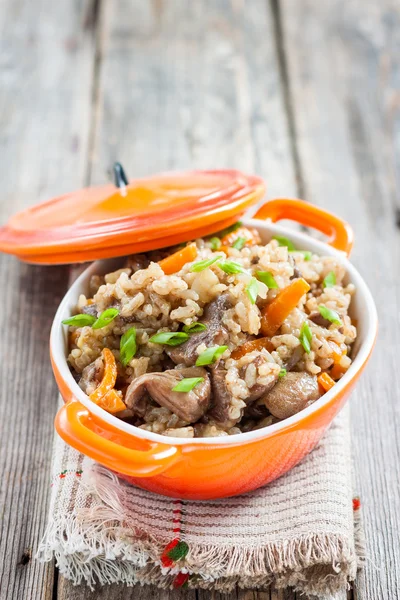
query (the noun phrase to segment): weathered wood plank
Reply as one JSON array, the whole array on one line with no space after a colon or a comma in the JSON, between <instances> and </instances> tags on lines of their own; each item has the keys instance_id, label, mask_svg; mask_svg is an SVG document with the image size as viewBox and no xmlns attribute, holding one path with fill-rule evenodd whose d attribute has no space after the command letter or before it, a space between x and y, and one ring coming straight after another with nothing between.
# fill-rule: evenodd
<instances>
[{"instance_id":1,"label":"weathered wood plank","mask_svg":"<svg viewBox=\"0 0 400 600\"><path fill-rule=\"evenodd\" d=\"M139 586L130 587L114 584L96 588L92 593L86 586L78 586L74 587L69 581L61 576L58 583L58 591L57 598L68 600L80 600L84 598L86 600L179 600L196 600L196 592L183 590L161 590L153 586Z\"/></svg>"},{"instance_id":2,"label":"weathered wood plank","mask_svg":"<svg viewBox=\"0 0 400 600\"><path fill-rule=\"evenodd\" d=\"M269 182L269 195L282 193L293 194L296 188L274 40L273 21L266 2L258 0L245 4L224 0L190 3L179 0L146 3L128 0L118 0L103 4L102 19L102 61L99 69L98 122L92 167L92 182L102 182L111 164L117 159L123 163L129 176L144 175L167 169L234 167L263 174Z\"/></svg>"},{"instance_id":3,"label":"weathered wood plank","mask_svg":"<svg viewBox=\"0 0 400 600\"><path fill-rule=\"evenodd\" d=\"M1 489L0 554L2 558L1 563L0 598L51 598L53 570L52 564L44 566L31 559L43 533L47 516L46 511L48 495L52 439L52 418L55 412L57 393L48 358L48 337L52 317L61 298L61 292L66 286L68 270L64 268L42 268L16 264L16 260L1 258L0 271L2 278L12 287L0 291L3 310L1 316L2 331L6 331L0 342L2 394L0 403Z\"/></svg>"},{"instance_id":4,"label":"weathered wood plank","mask_svg":"<svg viewBox=\"0 0 400 600\"><path fill-rule=\"evenodd\" d=\"M358 600L396 597L400 588L400 559L398 537L400 526L400 463L398 392L400 382L397 361L399 342L399 288L397 282L399 270L400 240L395 221L395 208L399 206L399 131L400 17L398 3L393 0L373 1L353 0L319 3L308 0L281 0L281 14L297 145L306 198L338 213L349 220L355 229L356 241L353 259L370 286L377 302L380 319L379 339L372 362L352 398L353 430L357 480L363 506L370 560L356 586Z\"/></svg>"},{"instance_id":5,"label":"weathered wood plank","mask_svg":"<svg viewBox=\"0 0 400 600\"><path fill-rule=\"evenodd\" d=\"M244 590L238 589L231 593L226 593L226 594L214 591L202 590L197 590L197 600L270 600L270 593L268 590L263 592L254 590ZM292 600L292 596L291 598L287 600Z\"/></svg>"},{"instance_id":6,"label":"weathered wood plank","mask_svg":"<svg viewBox=\"0 0 400 600\"><path fill-rule=\"evenodd\" d=\"M270 600L296 600L296 594L290 590L278 590L274 588L272 588L270 592ZM267 600L267 598L264 599Z\"/></svg>"},{"instance_id":7,"label":"weathered wood plank","mask_svg":"<svg viewBox=\"0 0 400 600\"><path fill-rule=\"evenodd\" d=\"M239 589L231 594L222 594L213 591L197 590L197 600L281 600L315 600L315 597L312 598L303 594L297 594L291 589L283 589L278 590L274 587L271 587L271 589L263 591L255 590L243 590ZM352 592L350 590L348 593L344 592L331 596L322 597L318 600L351 600L352 596Z\"/></svg>"},{"instance_id":8,"label":"weathered wood plank","mask_svg":"<svg viewBox=\"0 0 400 600\"><path fill-rule=\"evenodd\" d=\"M90 83L93 66L92 31L83 27L89 2L79 3L25 2L21 0L2 0L0 14L1 47L0 58L0 126L2 201L0 205L0 223L4 222L15 211L54 194L72 189L83 184L86 161L91 87ZM2 255L0 259L0 270L3 284L0 291L1 312L0 365L1 390L0 397L0 598L51 599L53 589L53 565L42 565L31 559L44 530L46 519L54 416L57 394L48 357L48 339L51 320L67 284L68 268L41 268L20 264L16 259Z\"/></svg>"}]
</instances>

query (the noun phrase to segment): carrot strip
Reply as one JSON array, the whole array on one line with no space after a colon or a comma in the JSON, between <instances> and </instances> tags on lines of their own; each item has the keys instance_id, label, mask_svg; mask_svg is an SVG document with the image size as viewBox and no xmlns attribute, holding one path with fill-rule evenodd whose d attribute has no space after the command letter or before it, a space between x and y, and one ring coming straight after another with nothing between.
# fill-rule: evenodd
<instances>
[{"instance_id":1,"label":"carrot strip","mask_svg":"<svg viewBox=\"0 0 400 600\"><path fill-rule=\"evenodd\" d=\"M166 275L169 275L177 272L181 270L185 264L192 261L196 258L197 254L197 248L195 243L191 243L182 249L167 257L163 259L158 263Z\"/></svg>"},{"instance_id":2,"label":"carrot strip","mask_svg":"<svg viewBox=\"0 0 400 600\"><path fill-rule=\"evenodd\" d=\"M307 293L310 289L309 285L304 279L300 278L294 280L290 285L280 291L280 293L275 298L263 311L261 319L261 332L264 336L268 336L272 337L280 327L284 321L297 305L303 295Z\"/></svg>"},{"instance_id":3,"label":"carrot strip","mask_svg":"<svg viewBox=\"0 0 400 600\"><path fill-rule=\"evenodd\" d=\"M126 406L118 393L115 389L111 389L102 397L96 402L96 404L111 414L115 414L122 411L126 409Z\"/></svg>"},{"instance_id":4,"label":"carrot strip","mask_svg":"<svg viewBox=\"0 0 400 600\"><path fill-rule=\"evenodd\" d=\"M228 255L228 251L230 247L230 246L225 245L221 245L219 249L219 251L221 251L225 253L227 255Z\"/></svg>"},{"instance_id":5,"label":"carrot strip","mask_svg":"<svg viewBox=\"0 0 400 600\"><path fill-rule=\"evenodd\" d=\"M230 246L240 237L246 239L245 245L254 245L260 243L261 239L259 233L255 228L240 227L237 229L229 233L222 238L221 241L223 245Z\"/></svg>"},{"instance_id":6,"label":"carrot strip","mask_svg":"<svg viewBox=\"0 0 400 600\"><path fill-rule=\"evenodd\" d=\"M335 384L335 382L330 376L328 373L324 372L324 373L319 374L317 378L318 383L324 391L325 392L329 391Z\"/></svg>"},{"instance_id":7,"label":"carrot strip","mask_svg":"<svg viewBox=\"0 0 400 600\"><path fill-rule=\"evenodd\" d=\"M330 375L332 379L337 380L348 370L341 365L342 364L336 363L335 363L331 369L330 371Z\"/></svg>"},{"instance_id":8,"label":"carrot strip","mask_svg":"<svg viewBox=\"0 0 400 600\"><path fill-rule=\"evenodd\" d=\"M115 358L112 352L108 348L104 348L102 352L103 359L104 363L104 374L102 380L99 385L96 389L89 397L92 401L98 403L101 398L114 388L117 376L117 368Z\"/></svg>"},{"instance_id":9,"label":"carrot strip","mask_svg":"<svg viewBox=\"0 0 400 600\"><path fill-rule=\"evenodd\" d=\"M264 348L269 352L273 351L275 349L269 338L265 337L249 341L245 343L241 346L235 349L231 354L231 358L237 360L243 356L248 353L256 350L260 350Z\"/></svg>"}]
</instances>

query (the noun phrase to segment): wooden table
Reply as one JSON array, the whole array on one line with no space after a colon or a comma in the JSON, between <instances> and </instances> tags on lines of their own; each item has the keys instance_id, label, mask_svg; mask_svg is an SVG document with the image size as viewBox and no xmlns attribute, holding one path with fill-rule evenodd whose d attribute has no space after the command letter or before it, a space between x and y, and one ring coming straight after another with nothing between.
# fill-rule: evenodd
<instances>
[{"instance_id":1,"label":"wooden table","mask_svg":"<svg viewBox=\"0 0 400 600\"><path fill-rule=\"evenodd\" d=\"M400 5L394 0L269 0L207 0L192 2L181 0L67 0L2 0L0 5L1 49L0 57L1 223L16 211L45 198L86 185L106 182L112 161L121 160L130 176L178 168L236 167L266 177L269 196L299 196L338 213L352 223L357 237L353 260L371 287L380 313L380 336L373 360L351 401L357 485L362 499L370 560L351 594L359 600L395 599L400 588L399 410L397 405L399 384L400 218L399 190L400 178ZM45 527L57 392L50 368L47 345L51 320L68 283L69 267L37 267L20 264L14 257L0 256L1 281L1 381L0 600L56 599L62 600L129 599L294 599L292 592L238 592L227 597L203 592L164 592L151 588L107 587L92 594L84 587L73 588L51 564L43 565L32 559Z\"/></svg>"}]
</instances>

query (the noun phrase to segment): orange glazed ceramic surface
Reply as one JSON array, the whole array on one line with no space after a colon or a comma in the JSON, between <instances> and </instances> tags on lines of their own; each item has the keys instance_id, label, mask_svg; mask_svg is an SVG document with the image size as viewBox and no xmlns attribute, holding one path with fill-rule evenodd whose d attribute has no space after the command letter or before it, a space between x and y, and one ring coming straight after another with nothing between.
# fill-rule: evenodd
<instances>
[{"instance_id":1,"label":"orange glazed ceramic surface","mask_svg":"<svg viewBox=\"0 0 400 600\"><path fill-rule=\"evenodd\" d=\"M231 225L253 204L259 201L265 193L265 185L261 178L234 170L226 169L169 173L133 180L122 190L110 184L79 190L39 204L13 216L5 226L0 228L0 251L11 253L28 262L44 264L57 264L86 261L143 252L173 245L195 238L202 237Z\"/></svg>"},{"instance_id":2,"label":"orange glazed ceramic surface","mask_svg":"<svg viewBox=\"0 0 400 600\"><path fill-rule=\"evenodd\" d=\"M298 249L310 250L318 254L333 255L342 261L348 273L347 278L357 286L352 313L358 321L358 342L355 347L353 363L340 381L312 405L294 416L266 428L221 438L182 438L166 437L134 427L107 413L89 400L73 379L66 361L67 335L60 322L70 314L80 293L85 292L91 274L105 272L110 268L110 262L95 263L85 271L68 292L55 317L51 337L51 354L53 367L57 382L66 404L57 415L55 424L58 432L65 441L80 451L120 474L123 478L138 486L160 494L189 499L206 499L231 496L251 491L277 478L290 469L312 450L346 400L365 366L373 348L377 330L376 310L370 293L363 279L345 257L352 247L352 235L349 226L338 218L322 210L298 200L282 199L266 203L253 218L245 220L246 225L257 228L265 243L274 235L284 235L292 239ZM331 247L302 233L293 232L272 223L286 217L320 230L329 236Z\"/></svg>"}]
</instances>

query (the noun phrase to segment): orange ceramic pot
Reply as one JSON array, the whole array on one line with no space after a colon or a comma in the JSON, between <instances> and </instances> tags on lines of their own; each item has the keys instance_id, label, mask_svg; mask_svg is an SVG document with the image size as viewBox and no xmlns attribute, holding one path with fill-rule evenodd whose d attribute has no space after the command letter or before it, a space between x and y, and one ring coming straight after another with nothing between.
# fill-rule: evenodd
<instances>
[{"instance_id":1,"label":"orange ceramic pot","mask_svg":"<svg viewBox=\"0 0 400 600\"><path fill-rule=\"evenodd\" d=\"M56 314L51 333L51 356L54 373L65 403L56 416L55 425L60 436L70 445L114 471L134 485L167 496L198 500L232 496L251 491L279 477L290 469L312 450L345 402L369 359L377 333L377 316L374 302L364 281L346 257L352 247L352 234L347 224L330 214L299 200L280 199L267 202L252 219L245 220L245 225L256 227L265 243L275 234L290 237L299 249L310 250L318 254L333 256L342 262L347 272L348 281L354 283L357 289L352 305L352 315L358 322L358 336L352 364L341 380L328 392L308 408L292 417L267 428L227 437L187 439L166 437L136 428L114 417L90 401L74 380L67 365L67 330L60 322L70 315L80 293L87 293L90 276L95 273L105 273L117 267L120 261L116 259L94 263L80 276L67 293ZM313 227L328 235L328 244L313 239L305 234L291 231L274 223L282 219L291 219L307 226Z\"/></svg>"}]
</instances>

